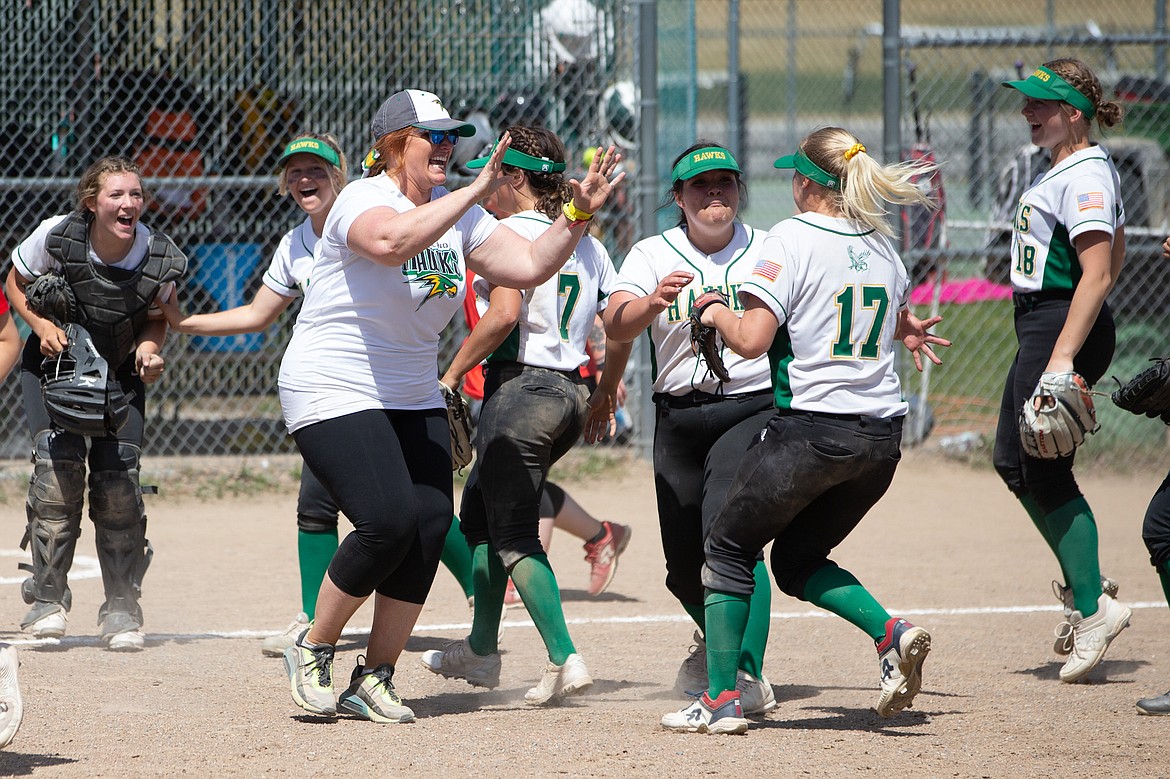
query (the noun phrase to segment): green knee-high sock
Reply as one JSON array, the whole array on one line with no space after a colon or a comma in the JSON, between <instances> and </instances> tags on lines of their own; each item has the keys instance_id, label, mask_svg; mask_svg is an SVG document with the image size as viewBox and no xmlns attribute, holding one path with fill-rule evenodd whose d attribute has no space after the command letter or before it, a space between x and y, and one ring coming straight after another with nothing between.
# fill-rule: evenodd
<instances>
[{"instance_id":1,"label":"green knee-high sock","mask_svg":"<svg viewBox=\"0 0 1170 779\"><path fill-rule=\"evenodd\" d=\"M1163 591L1169 606L1170 604L1170 560L1160 565L1157 569Z\"/></svg>"},{"instance_id":2,"label":"green knee-high sock","mask_svg":"<svg viewBox=\"0 0 1170 779\"><path fill-rule=\"evenodd\" d=\"M761 678L764 658L770 628L771 582L767 564L762 560L757 562L754 570L755 588L751 597L749 614L743 636L739 661L740 668L757 679Z\"/></svg>"},{"instance_id":3,"label":"green knee-high sock","mask_svg":"<svg viewBox=\"0 0 1170 779\"><path fill-rule=\"evenodd\" d=\"M706 632L705 623L705 610L703 604L693 604L680 602L684 609L693 620L697 626L701 635L705 636Z\"/></svg>"},{"instance_id":4,"label":"green knee-high sock","mask_svg":"<svg viewBox=\"0 0 1170 779\"><path fill-rule=\"evenodd\" d=\"M323 532L309 532L298 530L298 549L302 602L302 609L311 621L315 616L315 609L320 588L329 565L339 545L337 528Z\"/></svg>"},{"instance_id":5,"label":"green knee-high sock","mask_svg":"<svg viewBox=\"0 0 1170 779\"><path fill-rule=\"evenodd\" d=\"M454 576L457 580L466 597L470 598L474 595L473 568L471 551L462 532L458 516L453 516L453 520L447 534L441 554L441 561Z\"/></svg>"},{"instance_id":6,"label":"green knee-high sock","mask_svg":"<svg viewBox=\"0 0 1170 779\"><path fill-rule=\"evenodd\" d=\"M712 699L717 698L722 692L735 689L741 649L752 603L752 596L714 591L707 589L705 599L705 608L708 631L706 635L707 646L708 694Z\"/></svg>"},{"instance_id":7,"label":"green knee-high sock","mask_svg":"<svg viewBox=\"0 0 1170 779\"><path fill-rule=\"evenodd\" d=\"M543 640L551 662L559 666L564 664L569 655L576 652L565 621L558 585L552 568L545 553L524 558L514 566L511 572L511 578Z\"/></svg>"},{"instance_id":8,"label":"green knee-high sock","mask_svg":"<svg viewBox=\"0 0 1170 779\"><path fill-rule=\"evenodd\" d=\"M809 579L805 586L803 595L806 600L839 616L858 627L877 641L884 638L886 624L890 618L889 614L850 572L831 564L818 569Z\"/></svg>"},{"instance_id":9,"label":"green knee-high sock","mask_svg":"<svg viewBox=\"0 0 1170 779\"><path fill-rule=\"evenodd\" d=\"M1057 545L1057 555L1066 574L1066 584L1072 588L1076 608L1084 618L1096 613L1101 590L1097 527L1091 510L1083 497L1078 497L1045 516L1049 529L1050 536Z\"/></svg>"},{"instance_id":10,"label":"green knee-high sock","mask_svg":"<svg viewBox=\"0 0 1170 779\"><path fill-rule=\"evenodd\" d=\"M1061 565L1062 577L1067 585L1068 576L1061 562L1057 543L1052 537L1045 514L1033 497L1029 493L1018 498L1029 517L1056 558Z\"/></svg>"},{"instance_id":11,"label":"green knee-high sock","mask_svg":"<svg viewBox=\"0 0 1170 779\"><path fill-rule=\"evenodd\" d=\"M507 580L507 573L493 546L489 543L476 545L471 551L472 571L474 585L475 605L469 642L473 651L482 656L498 652L498 632Z\"/></svg>"}]
</instances>

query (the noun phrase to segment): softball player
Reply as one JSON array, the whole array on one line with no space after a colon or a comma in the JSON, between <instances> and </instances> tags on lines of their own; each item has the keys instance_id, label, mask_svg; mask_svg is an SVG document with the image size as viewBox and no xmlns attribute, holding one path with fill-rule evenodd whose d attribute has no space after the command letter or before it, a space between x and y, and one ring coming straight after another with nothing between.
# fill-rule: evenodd
<instances>
[{"instance_id":1,"label":"softball player","mask_svg":"<svg viewBox=\"0 0 1170 779\"><path fill-rule=\"evenodd\" d=\"M16 647L7 643L0 643L0 749L8 746L14 738L22 722L23 706L18 677L19 659ZM0 291L0 377L7 376L20 358L22 342L10 310L7 298Z\"/></svg>"},{"instance_id":2,"label":"softball player","mask_svg":"<svg viewBox=\"0 0 1170 779\"><path fill-rule=\"evenodd\" d=\"M694 651L681 665L675 691L682 695L707 688L703 591L700 579L705 532L722 505L738 464L754 435L767 423L773 405L766 358L747 359L728 350L724 357L732 380L722 386L692 352L689 339L689 314L692 301L706 289L718 289L732 296L750 276L761 248L762 234L737 219L738 207L747 190L737 163L727 148L703 140L682 153L675 161L666 201L679 207L678 226L634 245L625 260L609 308L602 314L610 338L631 340L648 328L654 349L656 423L654 441L654 474L661 535L667 568L666 585L697 625ZM767 712L776 706L772 687L762 672L769 627L771 592L762 556L754 572L759 582L751 610L752 619L743 641L738 685L752 714Z\"/></svg>"},{"instance_id":3,"label":"softball player","mask_svg":"<svg viewBox=\"0 0 1170 779\"><path fill-rule=\"evenodd\" d=\"M393 689L393 670L429 591L453 513L449 426L437 379L438 337L462 303L466 266L492 282L522 287L544 281L566 262L585 230L585 222L562 216L534 242L501 225L477 203L505 182L500 169L511 138L505 134L482 172L470 185L451 193L443 188L454 143L474 132L474 125L452 119L436 95L413 88L390 95L372 120L375 161L369 177L349 184L335 201L314 254L313 277L280 369L279 386L284 419L305 461L354 527L333 556L319 593L315 619L284 654L293 701L310 712L332 715L340 708L377 722L410 722L415 716ZM331 683L335 644L353 613L376 591L373 624L365 657L359 657L348 689L336 700ZM583 182L573 182L569 214L591 213L603 205L621 175L609 180L615 160L606 158L591 167Z\"/></svg>"},{"instance_id":4,"label":"softball player","mask_svg":"<svg viewBox=\"0 0 1170 779\"><path fill-rule=\"evenodd\" d=\"M776 168L794 168L793 193L799 215L778 224L768 233L749 277L738 288L743 318L723 305L704 306L703 322L717 327L729 348L749 359L768 354L776 411L754 441L706 538L703 572L709 689L687 708L662 718L664 728L694 732L739 733L748 729L735 676L754 587L757 555L771 541L771 569L781 590L841 616L873 638L878 652L881 692L876 711L886 717L910 705L921 684L921 665L931 645L927 631L891 616L855 578L827 557L887 490L898 462L903 418L907 410L894 364L894 339L909 335L911 350L923 350L937 362L927 343L947 343L924 333L938 318L919 323L907 311L909 277L889 238L893 233L884 218L887 203L933 205L911 180L933 167L907 163L881 167L852 134L840 128L823 128L804 138L795 154L777 159Z\"/></svg>"},{"instance_id":5,"label":"softball player","mask_svg":"<svg viewBox=\"0 0 1170 779\"><path fill-rule=\"evenodd\" d=\"M585 559L590 565L590 581L587 592L596 597L608 588L616 572L618 559L628 545L632 531L627 525L595 519L561 487L550 481L546 481L540 504L540 538L545 551L549 551L554 527L560 528L584 541ZM482 362L468 367L475 355L470 351L463 354L458 354L440 381L448 387L459 386L469 399L468 404L473 423L477 424L484 397L484 371ZM474 329L488 309L487 301L474 294L474 283L471 293L465 297L463 310L470 331ZM510 578L505 592L504 607L521 606L523 602ZM494 196L485 201L484 206L499 218L505 218L511 214L497 209ZM506 332L497 331L497 338L506 337ZM586 376L586 387L590 386L590 377ZM590 389L597 388L595 378ZM468 273L469 279L474 279L474 274Z\"/></svg>"},{"instance_id":6,"label":"softball player","mask_svg":"<svg viewBox=\"0 0 1170 779\"><path fill-rule=\"evenodd\" d=\"M520 290L475 281L475 294L489 304L445 376L456 386L465 373L485 359L485 397L476 432L477 457L462 497L460 515L475 565L476 607L470 636L422 655L422 664L434 673L490 688L498 687L500 666L496 631L508 577L512 579L545 644L549 659L539 683L525 694L525 703L543 706L593 685L591 677L567 630L558 585L539 536L541 498L551 465L564 456L584 432L587 441L596 441L609 429L629 345L615 345L612 366L591 396L578 369L588 360L585 348L597 312L604 309L617 273L601 243L588 234L558 274L541 285ZM512 144L502 159L508 184L495 191L496 210L510 215L501 223L534 240L552 228L571 192L563 177L565 150L559 138L544 128L514 126L508 129ZM489 162L483 157L468 164L472 170ZM588 222L592 214L574 216Z\"/></svg>"},{"instance_id":7,"label":"softball player","mask_svg":"<svg viewBox=\"0 0 1170 779\"><path fill-rule=\"evenodd\" d=\"M1150 561L1157 571L1168 605L1170 605L1170 474L1168 474L1151 499L1144 517L1142 531L1143 540L1150 555ZM1135 706L1140 714L1155 715L1170 715L1170 691L1164 694L1138 700ZM1170 259L1170 237L1163 242L1163 256Z\"/></svg>"},{"instance_id":8,"label":"softball player","mask_svg":"<svg viewBox=\"0 0 1170 779\"><path fill-rule=\"evenodd\" d=\"M89 167L79 181L76 212L47 219L14 250L6 288L13 308L33 329L23 352L21 382L28 424L34 446L34 468L28 495L28 537L32 552L33 576L24 583L22 594L31 607L21 626L36 637L62 637L72 600L67 580L80 530L86 486L85 464L89 464L89 515L94 524L96 550L102 572L106 600L99 610L100 637L111 650L136 651L144 647L143 616L139 602L142 578L152 556L138 474L144 430L145 386L162 376L164 360L160 353L168 326L158 304L174 294L175 282L186 270L186 258L165 235L150 230L139 221L146 199L138 166L125 158L105 157ZM25 289L36 277L57 272L63 274L77 301L78 316L129 401L129 418L116 434L90 437L62 429L52 422L41 391L44 358L60 354L69 346L64 329L29 310Z\"/></svg>"},{"instance_id":9,"label":"softball player","mask_svg":"<svg viewBox=\"0 0 1170 779\"><path fill-rule=\"evenodd\" d=\"M1040 459L1027 455L1020 441L1018 419L1024 404L1030 401L1043 373L1078 372L1091 386L1101 378L1111 361L1115 344L1114 321L1105 300L1118 276L1125 255L1124 214L1118 174L1106 151L1090 139L1090 121L1096 116L1100 127L1112 127L1121 120L1121 106L1105 99L1098 79L1084 63L1069 58L1047 62L1025 80L1004 82L1024 95L1022 114L1030 126L1032 143L1051 152L1052 164L1020 197L1013 223L1011 258L1015 329L1019 346L1004 387L993 456L996 470L1021 503L1058 560L1066 585L1055 585L1066 609L1066 622L1057 628L1056 652L1069 657L1059 673L1062 681L1074 683L1099 663L1112 639L1129 624L1130 610L1115 600L1116 586L1100 577L1096 521L1072 474L1074 458Z\"/></svg>"}]
</instances>

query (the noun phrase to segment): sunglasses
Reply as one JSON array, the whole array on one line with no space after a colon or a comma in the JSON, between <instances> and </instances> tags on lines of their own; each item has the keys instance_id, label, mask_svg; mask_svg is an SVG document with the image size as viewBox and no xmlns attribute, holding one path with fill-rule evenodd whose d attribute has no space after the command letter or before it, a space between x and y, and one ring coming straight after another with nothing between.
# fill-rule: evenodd
<instances>
[{"instance_id":1,"label":"sunglasses","mask_svg":"<svg viewBox=\"0 0 1170 779\"><path fill-rule=\"evenodd\" d=\"M427 138L432 145L441 145L445 139L453 145L457 144L460 136L457 131L453 130L446 131L440 130L433 130L418 128L420 133L420 137Z\"/></svg>"}]
</instances>

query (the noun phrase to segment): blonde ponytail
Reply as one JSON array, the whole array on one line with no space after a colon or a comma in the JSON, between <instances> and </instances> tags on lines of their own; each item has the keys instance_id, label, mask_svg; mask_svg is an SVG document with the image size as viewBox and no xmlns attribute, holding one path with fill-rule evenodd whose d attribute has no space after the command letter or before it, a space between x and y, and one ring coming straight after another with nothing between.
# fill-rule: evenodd
<instances>
[{"instance_id":1,"label":"blonde ponytail","mask_svg":"<svg viewBox=\"0 0 1170 779\"><path fill-rule=\"evenodd\" d=\"M868 154L864 146L853 134L839 127L826 127L813 132L800 145L801 151L814 163L840 180L840 189L836 191L839 208L846 219L890 237L895 236L887 218L890 214L889 205L920 205L937 209L937 203L920 189L914 181L916 177L930 173L938 168L936 164L917 161L896 163L883 166Z\"/></svg>"}]
</instances>

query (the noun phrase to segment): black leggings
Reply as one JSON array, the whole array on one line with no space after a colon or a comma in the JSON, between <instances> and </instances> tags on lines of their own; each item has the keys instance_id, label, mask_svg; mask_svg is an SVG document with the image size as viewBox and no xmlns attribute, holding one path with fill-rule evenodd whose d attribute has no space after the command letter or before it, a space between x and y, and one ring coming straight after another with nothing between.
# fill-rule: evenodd
<instances>
[{"instance_id":1,"label":"black leggings","mask_svg":"<svg viewBox=\"0 0 1170 779\"><path fill-rule=\"evenodd\" d=\"M329 567L329 576L336 586L351 597L366 597L372 592L410 603L423 604L431 587L453 511L453 489L449 443L450 435L445 410L431 409L419 411L370 410L358 412L312 424L292 434L308 466L355 528L342 542Z\"/></svg>"}]
</instances>

